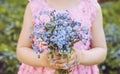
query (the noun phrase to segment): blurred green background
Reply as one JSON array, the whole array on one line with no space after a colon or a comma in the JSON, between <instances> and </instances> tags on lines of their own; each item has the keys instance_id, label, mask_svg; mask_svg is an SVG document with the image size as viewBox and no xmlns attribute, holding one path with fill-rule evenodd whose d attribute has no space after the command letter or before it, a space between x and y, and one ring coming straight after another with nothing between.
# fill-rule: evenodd
<instances>
[{"instance_id":1,"label":"blurred green background","mask_svg":"<svg viewBox=\"0 0 120 74\"><path fill-rule=\"evenodd\" d=\"M17 74L18 68L20 64L16 58L16 53L15 53L17 42L21 28L23 19L23 16L26 5L29 2L26 0L0 0L0 74ZM100 70L100 74L120 74L120 32L120 0L100 0L100 2L102 9L104 21L104 28L106 36L106 39L108 47L108 54L107 58L103 64L99 65Z\"/></svg>"}]
</instances>

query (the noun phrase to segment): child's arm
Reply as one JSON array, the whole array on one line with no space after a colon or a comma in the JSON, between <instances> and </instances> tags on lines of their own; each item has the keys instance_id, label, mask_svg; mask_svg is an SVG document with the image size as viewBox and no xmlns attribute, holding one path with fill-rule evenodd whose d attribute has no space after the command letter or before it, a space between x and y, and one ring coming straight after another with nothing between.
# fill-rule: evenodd
<instances>
[{"instance_id":1,"label":"child's arm","mask_svg":"<svg viewBox=\"0 0 120 74\"><path fill-rule=\"evenodd\" d=\"M32 41L27 38L31 35L31 34L33 30L28 29L33 26L32 21L32 16L30 8L30 5L28 4L25 11L23 23L22 29L20 34L17 46L16 54L17 52L17 57L19 61L24 63L28 65L34 66L38 66L43 67L41 66L45 67L43 66L49 66L49 62L47 56L47 54L43 53L40 57L40 59L38 59L36 54L33 50L31 46L32 45Z\"/></svg>"},{"instance_id":2,"label":"child's arm","mask_svg":"<svg viewBox=\"0 0 120 74\"><path fill-rule=\"evenodd\" d=\"M93 23L92 28L92 33L91 31L92 35L92 38L93 36L92 41L92 49L88 51L83 51L83 53L81 54L83 54L80 61L81 64L88 65L100 64L101 63L106 59L107 53L107 48L105 36L103 26L103 20L101 8L99 5L99 10L97 12L96 17Z\"/></svg>"},{"instance_id":3,"label":"child's arm","mask_svg":"<svg viewBox=\"0 0 120 74\"><path fill-rule=\"evenodd\" d=\"M79 57L79 62L84 65L90 65L99 64L103 62L106 58L107 54L107 48L105 36L103 26L103 20L101 8L99 5L99 10L97 12L96 17L93 23L92 27L91 31L92 30L91 34L92 32L92 48L90 50L86 51L77 51L77 53L80 58Z\"/></svg>"}]
</instances>

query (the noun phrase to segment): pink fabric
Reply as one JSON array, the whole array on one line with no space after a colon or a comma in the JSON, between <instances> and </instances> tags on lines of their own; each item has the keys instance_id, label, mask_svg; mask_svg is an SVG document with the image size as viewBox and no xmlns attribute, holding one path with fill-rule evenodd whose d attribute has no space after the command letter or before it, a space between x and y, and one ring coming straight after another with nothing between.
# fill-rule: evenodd
<instances>
[{"instance_id":1,"label":"pink fabric","mask_svg":"<svg viewBox=\"0 0 120 74\"><path fill-rule=\"evenodd\" d=\"M96 15L96 11L99 9L99 5L97 1L98 0L81 0L81 2L79 3L80 4L70 9L67 10L69 11L71 16L74 20L79 21L82 23L82 26L87 26L90 30L88 36L89 34L92 38L91 33L91 27L93 22ZM39 16L37 15L39 15L41 11L47 10L51 10L55 9L50 7L47 5L48 4L43 1L45 0L29 0L31 7L31 8L33 15L34 18L33 19L34 24L37 23L39 23L43 21L45 22L49 22L50 19L45 15ZM22 63L20 67L19 68L18 74L54 74L54 72L55 70L45 67L33 67L26 64ZM79 65L73 68L71 73L69 74L99 74L99 70L97 66L98 65L87 66L81 65ZM90 49L91 43L89 40L86 45L82 44L82 42L78 41L80 42L75 43L73 48L77 50L84 50L86 51ZM63 13L64 11L57 10L57 12L59 12ZM40 19L35 19L37 17ZM33 38L34 44L35 42ZM41 19L42 21L39 20Z\"/></svg>"}]
</instances>

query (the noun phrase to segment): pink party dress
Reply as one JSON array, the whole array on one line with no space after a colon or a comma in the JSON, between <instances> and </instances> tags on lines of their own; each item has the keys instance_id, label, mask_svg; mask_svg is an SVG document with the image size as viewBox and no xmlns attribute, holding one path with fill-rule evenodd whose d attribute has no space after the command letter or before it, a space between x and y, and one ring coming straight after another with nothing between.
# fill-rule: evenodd
<instances>
[{"instance_id":1,"label":"pink party dress","mask_svg":"<svg viewBox=\"0 0 120 74\"><path fill-rule=\"evenodd\" d=\"M67 9L67 10L69 13L72 19L73 18L75 20L80 22L82 26L87 26L89 28L88 35L92 37L91 32L91 28L96 15L97 10L101 7L100 6L98 2L96 1L98 0L81 0L79 4L71 8L72 9ZM49 19L48 15L44 14L43 15L41 14L42 12L47 13L49 12L47 11L51 11L55 10L55 9L51 7L43 0L29 0L29 2L30 4L33 17L33 23L35 28L35 25L40 23L44 21L44 22L48 22L49 20ZM33 67L29 65L22 63L21 64L19 68L18 73L19 74L55 74L55 70L51 69L52 68L42 67ZM99 74L99 70L97 65L88 66L82 65L78 65L74 67L70 73L71 74ZM73 48L76 50L82 50L86 51L90 49L91 49L91 41L89 41L91 40L87 41L86 45L85 45L80 41L74 44ZM62 10L56 10L56 14L59 13L63 13L67 11ZM33 43L35 44L36 42L33 38ZM40 45L37 46L40 47Z\"/></svg>"}]
</instances>

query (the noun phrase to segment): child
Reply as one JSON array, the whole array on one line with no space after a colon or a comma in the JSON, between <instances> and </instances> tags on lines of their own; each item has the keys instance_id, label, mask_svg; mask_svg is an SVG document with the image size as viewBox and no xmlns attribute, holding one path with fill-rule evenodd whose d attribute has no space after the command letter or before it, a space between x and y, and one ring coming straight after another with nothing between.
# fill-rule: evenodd
<instances>
[{"instance_id":1,"label":"child","mask_svg":"<svg viewBox=\"0 0 120 74\"><path fill-rule=\"evenodd\" d=\"M24 18L22 29L20 35L18 42L17 48L17 52L16 50L18 60L22 63L19 69L18 74L55 74L55 69L68 69L69 66L71 68L71 70L70 74L99 74L99 70L97 66L97 65L101 63L105 60L107 53L107 49L103 27L102 15L100 6L97 1L98 0L29 0L29 2L26 8ZM54 63L49 59L48 58L49 55L47 51L41 55L39 59L36 57L36 53L34 51L31 45L36 43L36 41L34 38L35 36L32 37L31 35L36 26L34 25L39 24L44 21L45 22L49 22L49 18L47 17L47 13L52 12L50 11L55 11L56 14L60 13L64 13L68 12L70 15L72 19L81 23L81 26L86 26L89 28L88 35L92 37L92 40L89 40L85 45L80 41L76 43L75 44L73 48L75 49L75 51L72 55L70 61L67 63L69 64L68 68L65 64L66 64L66 60L64 59L56 59L60 57L56 57ZM42 43L42 44L37 45L40 50L42 48L47 49L47 46L45 42L40 38L38 39L43 42ZM77 60L78 64L76 65L72 64L75 62L76 58L75 58L77 55ZM41 12L44 12L44 14L41 14ZM29 36L29 40L28 38Z\"/></svg>"}]
</instances>

